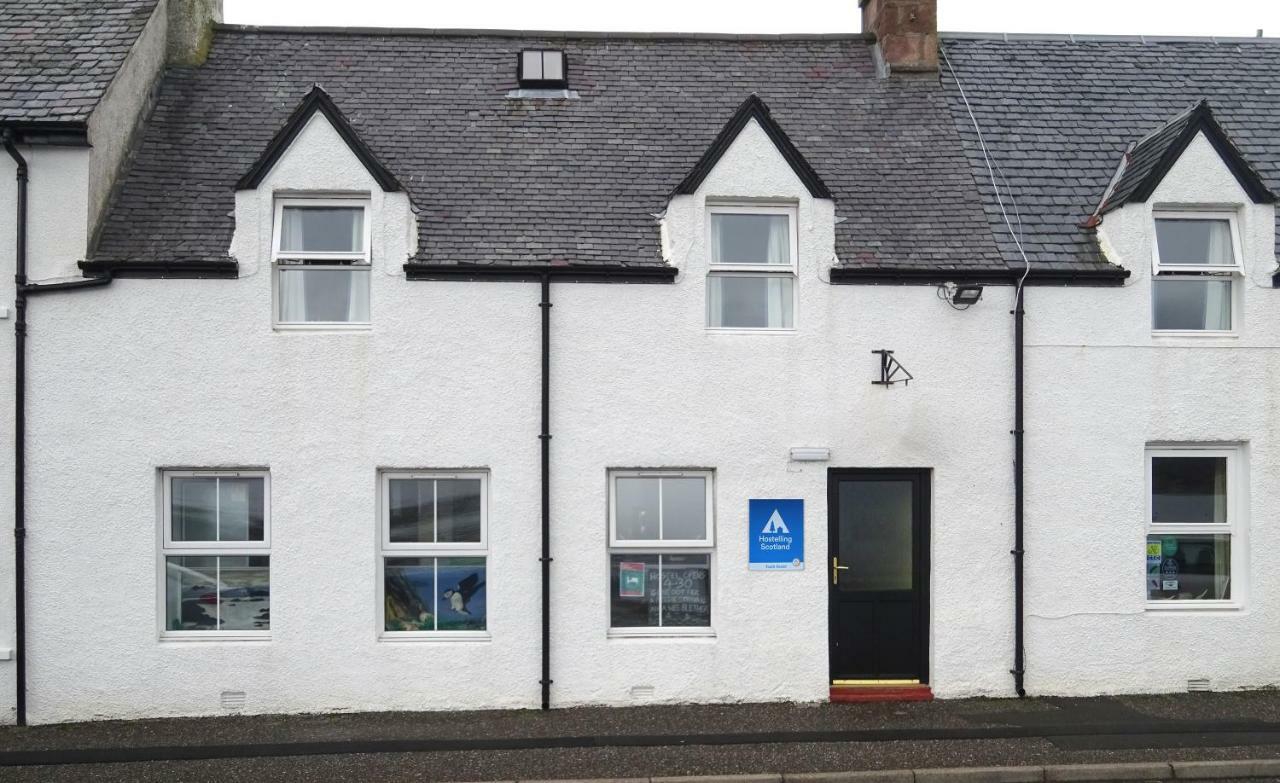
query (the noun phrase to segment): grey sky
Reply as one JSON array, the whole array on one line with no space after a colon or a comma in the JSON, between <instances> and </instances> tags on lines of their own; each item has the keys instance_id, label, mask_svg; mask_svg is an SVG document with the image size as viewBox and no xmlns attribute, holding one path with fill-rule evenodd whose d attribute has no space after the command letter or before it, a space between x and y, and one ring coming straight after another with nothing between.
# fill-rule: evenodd
<instances>
[{"instance_id":1,"label":"grey sky","mask_svg":"<svg viewBox=\"0 0 1280 783\"><path fill-rule=\"evenodd\" d=\"M641 3L610 0L474 0L470 2L445 2L434 0L224 0L227 22L246 24L435 27L577 30L727 32L850 32L859 29L857 0L793 0L784 4L759 0L645 0ZM940 29L962 31L1110 33L1123 34L1254 36L1260 27L1270 36L1280 37L1280 0L990 0L939 0Z\"/></svg>"}]
</instances>

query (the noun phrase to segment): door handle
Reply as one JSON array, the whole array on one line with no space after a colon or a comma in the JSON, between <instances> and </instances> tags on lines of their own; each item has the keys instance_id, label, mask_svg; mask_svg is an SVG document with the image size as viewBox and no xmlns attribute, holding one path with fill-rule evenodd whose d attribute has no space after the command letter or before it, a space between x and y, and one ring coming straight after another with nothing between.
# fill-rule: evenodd
<instances>
[{"instance_id":1,"label":"door handle","mask_svg":"<svg viewBox=\"0 0 1280 783\"><path fill-rule=\"evenodd\" d=\"M832 556L832 584L835 585L838 583L838 572L844 570L849 570L848 566L839 565L838 561L838 557Z\"/></svg>"}]
</instances>

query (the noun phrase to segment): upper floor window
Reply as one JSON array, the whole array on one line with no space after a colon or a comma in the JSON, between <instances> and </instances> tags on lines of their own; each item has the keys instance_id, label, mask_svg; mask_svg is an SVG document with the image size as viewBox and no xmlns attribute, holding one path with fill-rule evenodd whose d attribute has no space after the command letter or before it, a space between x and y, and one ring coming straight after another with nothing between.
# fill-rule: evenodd
<instances>
[{"instance_id":1,"label":"upper floor window","mask_svg":"<svg viewBox=\"0 0 1280 783\"><path fill-rule=\"evenodd\" d=\"M1234 328L1233 306L1235 278L1243 272L1235 216L1229 213L1173 213L1157 213L1155 220L1155 241L1153 289L1153 330L1161 331L1231 332Z\"/></svg>"},{"instance_id":2,"label":"upper floor window","mask_svg":"<svg viewBox=\"0 0 1280 783\"><path fill-rule=\"evenodd\" d=\"M275 321L279 326L324 326L369 324L370 318L370 242L368 201L360 199L298 199L277 199L275 211L273 257L275 269Z\"/></svg>"},{"instance_id":3,"label":"upper floor window","mask_svg":"<svg viewBox=\"0 0 1280 783\"><path fill-rule=\"evenodd\" d=\"M560 50L525 50L520 53L518 72L518 84L524 88L563 88L567 86L567 72L564 52Z\"/></svg>"},{"instance_id":4,"label":"upper floor window","mask_svg":"<svg viewBox=\"0 0 1280 783\"><path fill-rule=\"evenodd\" d=\"M708 208L710 267L707 286L707 324L709 328L724 329L791 330L794 325L797 243L796 232L796 210L790 207L734 206L713 206Z\"/></svg>"}]
</instances>

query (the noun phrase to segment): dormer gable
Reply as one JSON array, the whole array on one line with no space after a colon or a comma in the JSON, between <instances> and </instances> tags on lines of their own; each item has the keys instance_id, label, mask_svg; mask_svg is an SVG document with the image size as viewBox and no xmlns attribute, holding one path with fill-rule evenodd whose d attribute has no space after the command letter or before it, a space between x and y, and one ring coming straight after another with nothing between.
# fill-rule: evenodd
<instances>
[{"instance_id":1,"label":"dormer gable","mask_svg":"<svg viewBox=\"0 0 1280 783\"><path fill-rule=\"evenodd\" d=\"M322 115L376 182L385 192L400 192L405 190L397 179L375 156L328 94L320 85L316 84L298 105L255 162L236 184L236 190L252 190L259 186L301 133L313 116L318 112Z\"/></svg>"},{"instance_id":2,"label":"dormer gable","mask_svg":"<svg viewBox=\"0 0 1280 783\"><path fill-rule=\"evenodd\" d=\"M767 106L754 92L739 107L686 176L674 189L673 195L693 195L749 123L754 120L765 133L800 181L814 198L832 199L831 194L817 173L794 145L778 123L773 119Z\"/></svg>"},{"instance_id":3,"label":"dormer gable","mask_svg":"<svg viewBox=\"0 0 1280 783\"><path fill-rule=\"evenodd\" d=\"M1169 121L1159 129L1129 146L1123 156L1111 181L1086 225L1096 225L1102 215L1132 202L1146 202L1197 136L1203 135L1245 193L1255 204L1274 203L1277 197L1269 190L1256 170L1245 158L1214 117L1208 101L1202 100Z\"/></svg>"}]
</instances>

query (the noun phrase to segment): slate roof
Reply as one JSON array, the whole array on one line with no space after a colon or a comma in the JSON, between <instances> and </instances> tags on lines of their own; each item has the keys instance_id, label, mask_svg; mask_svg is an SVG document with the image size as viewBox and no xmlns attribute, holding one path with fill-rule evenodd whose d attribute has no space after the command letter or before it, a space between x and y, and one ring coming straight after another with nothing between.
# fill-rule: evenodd
<instances>
[{"instance_id":1,"label":"slate roof","mask_svg":"<svg viewBox=\"0 0 1280 783\"><path fill-rule=\"evenodd\" d=\"M640 267L662 264L656 217L748 95L755 93L835 198L839 262L853 268L1009 269L999 257L936 74L877 80L868 45L857 36L762 37L582 34L462 34L442 32L283 30L219 27L207 63L196 69L170 69L130 171L109 213L93 260L100 263L225 261L233 232L234 188L315 83L323 87L376 158L405 186L420 217L420 248L415 263L502 265L575 264ZM510 100L505 94L516 87L515 52L538 47L566 49L574 99Z\"/></svg>"},{"instance_id":2,"label":"slate roof","mask_svg":"<svg viewBox=\"0 0 1280 783\"><path fill-rule=\"evenodd\" d=\"M4 0L0 8L0 122L85 122L92 112L154 10L158 0Z\"/></svg>"},{"instance_id":3,"label":"slate roof","mask_svg":"<svg viewBox=\"0 0 1280 783\"><path fill-rule=\"evenodd\" d=\"M1280 41L1269 39L1172 39L1125 37L994 36L945 34L941 43L978 120L987 145L1014 198L1009 217L1021 228L1024 247L1034 262L1047 269L1106 269L1094 231L1079 226L1093 213L1128 145L1160 129L1180 110L1207 98L1219 125L1272 192L1280 185L1280 95L1275 86L1280 67ZM954 79L944 60L942 77L957 128L963 139L996 241L1008 262L1018 264L1018 255L1000 214L975 133Z\"/></svg>"},{"instance_id":4,"label":"slate roof","mask_svg":"<svg viewBox=\"0 0 1280 783\"><path fill-rule=\"evenodd\" d=\"M1164 176L1197 134L1203 133L1235 175L1237 180L1255 202L1272 203L1275 199L1256 172L1226 135L1214 118L1208 100L1202 100L1177 115L1157 131L1134 143L1123 156L1112 185L1099 204L1095 214L1104 214L1130 202L1147 200Z\"/></svg>"}]
</instances>

